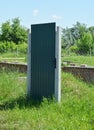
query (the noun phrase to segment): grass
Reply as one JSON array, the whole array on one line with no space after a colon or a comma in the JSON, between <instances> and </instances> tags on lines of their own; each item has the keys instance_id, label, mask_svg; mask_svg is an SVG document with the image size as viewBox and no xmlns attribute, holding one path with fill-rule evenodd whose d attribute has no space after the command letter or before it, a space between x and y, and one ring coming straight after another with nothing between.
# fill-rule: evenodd
<instances>
[{"instance_id":1,"label":"grass","mask_svg":"<svg viewBox=\"0 0 94 130\"><path fill-rule=\"evenodd\" d=\"M19 81L18 78L19 74L15 72L16 73L8 72L10 73L3 72L1 73L0 74L0 122L0 130L93 130L94 128L94 85L92 84L87 84L84 82L75 78L70 74L64 73L62 75L62 98L61 103L57 103L54 99L52 101L48 101L44 97L44 100L40 103L35 103L31 101L27 102L26 95L26 80L22 81Z\"/></svg>"},{"instance_id":2,"label":"grass","mask_svg":"<svg viewBox=\"0 0 94 130\"><path fill-rule=\"evenodd\" d=\"M94 66L94 56L64 56L62 59L62 61L71 61L72 63L76 63L77 66L78 64L78 66L82 64L85 64L89 66Z\"/></svg>"},{"instance_id":3,"label":"grass","mask_svg":"<svg viewBox=\"0 0 94 130\"><path fill-rule=\"evenodd\" d=\"M20 54L22 53L17 54L16 52L7 52L5 53L1 53L0 56L0 61L14 62L26 62L27 60L27 55L25 54Z\"/></svg>"},{"instance_id":4,"label":"grass","mask_svg":"<svg viewBox=\"0 0 94 130\"><path fill-rule=\"evenodd\" d=\"M73 63L77 63L75 64L78 65L78 66L82 64L85 64L89 66L94 66L94 56L82 56L84 55L80 56L82 55L78 56L76 54L74 55L66 56L65 54L63 58L62 56L62 62L67 61L69 61ZM7 53L0 54L0 61L15 62L22 62L26 63L27 61L27 54L22 54L19 52L17 56L16 52L11 53L13 52L5 52Z\"/></svg>"}]
</instances>

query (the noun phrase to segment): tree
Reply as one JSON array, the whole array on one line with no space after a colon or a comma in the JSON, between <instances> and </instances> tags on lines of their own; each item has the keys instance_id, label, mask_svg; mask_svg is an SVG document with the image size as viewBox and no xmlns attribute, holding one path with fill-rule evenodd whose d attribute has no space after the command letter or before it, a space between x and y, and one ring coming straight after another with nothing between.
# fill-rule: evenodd
<instances>
[{"instance_id":1,"label":"tree","mask_svg":"<svg viewBox=\"0 0 94 130\"><path fill-rule=\"evenodd\" d=\"M20 22L19 18L16 18L11 21L13 22L11 26L12 30L11 37L13 42L17 43L16 44L24 42L27 42L27 29L26 28L21 26L20 23Z\"/></svg>"},{"instance_id":2,"label":"tree","mask_svg":"<svg viewBox=\"0 0 94 130\"><path fill-rule=\"evenodd\" d=\"M10 21L6 21L8 22L3 23L1 27L1 36L0 40L3 41L11 41L11 30L12 32L11 28Z\"/></svg>"},{"instance_id":3,"label":"tree","mask_svg":"<svg viewBox=\"0 0 94 130\"><path fill-rule=\"evenodd\" d=\"M2 24L1 29L0 41L7 41L5 42L11 41L17 44L25 42L26 44L27 42L27 29L26 28L21 26L20 23L20 22L19 18L15 18L12 20L12 24L10 24L10 21L8 21Z\"/></svg>"},{"instance_id":4,"label":"tree","mask_svg":"<svg viewBox=\"0 0 94 130\"><path fill-rule=\"evenodd\" d=\"M80 39L81 38L82 38L84 32L87 32L87 29L85 24L82 24L78 22L71 28L67 28L62 30L62 40L63 38L62 43L62 47L65 48L67 47L68 49L68 47L73 45L76 44L76 40Z\"/></svg>"},{"instance_id":5,"label":"tree","mask_svg":"<svg viewBox=\"0 0 94 130\"><path fill-rule=\"evenodd\" d=\"M94 41L94 27L86 28L88 27L84 24L82 24L78 22L71 28L69 28L63 29L62 34L62 48L70 50L71 47L71 50L74 50L74 52L77 52L81 54L86 54L90 52L91 50L93 53L94 47L94 43L93 45Z\"/></svg>"},{"instance_id":6,"label":"tree","mask_svg":"<svg viewBox=\"0 0 94 130\"><path fill-rule=\"evenodd\" d=\"M79 51L80 54L86 54L90 52L90 50L92 50L93 45L92 47L93 44L92 43L93 39L91 34L89 33L91 32L84 32L81 38L77 40L77 44Z\"/></svg>"},{"instance_id":7,"label":"tree","mask_svg":"<svg viewBox=\"0 0 94 130\"><path fill-rule=\"evenodd\" d=\"M88 30L91 34L93 39L92 44L92 52L94 55L94 26L92 26L88 28Z\"/></svg>"},{"instance_id":8,"label":"tree","mask_svg":"<svg viewBox=\"0 0 94 130\"><path fill-rule=\"evenodd\" d=\"M81 22L76 22L76 23L73 27L74 31L73 32L73 36L74 36L76 40L81 38L83 35L83 33L88 31L86 25L84 24L79 23Z\"/></svg>"},{"instance_id":9,"label":"tree","mask_svg":"<svg viewBox=\"0 0 94 130\"><path fill-rule=\"evenodd\" d=\"M62 32L62 47L65 48L69 48L73 43L73 39L71 31L71 29L67 28L65 29L63 29Z\"/></svg>"}]
</instances>

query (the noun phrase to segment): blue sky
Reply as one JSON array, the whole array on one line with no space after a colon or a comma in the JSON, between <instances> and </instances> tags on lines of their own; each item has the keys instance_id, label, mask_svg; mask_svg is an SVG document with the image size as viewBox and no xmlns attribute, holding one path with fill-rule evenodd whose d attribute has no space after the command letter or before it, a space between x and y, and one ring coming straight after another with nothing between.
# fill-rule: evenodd
<instances>
[{"instance_id":1,"label":"blue sky","mask_svg":"<svg viewBox=\"0 0 94 130\"><path fill-rule=\"evenodd\" d=\"M7 21L8 20L10 20L14 18L19 17L21 21L21 24L29 28L31 24L44 23L52 22L56 22L58 26L60 26L64 28L67 27L72 27L78 20L80 23L84 23L88 26L94 26L94 0L0 0L0 24Z\"/></svg>"}]
</instances>

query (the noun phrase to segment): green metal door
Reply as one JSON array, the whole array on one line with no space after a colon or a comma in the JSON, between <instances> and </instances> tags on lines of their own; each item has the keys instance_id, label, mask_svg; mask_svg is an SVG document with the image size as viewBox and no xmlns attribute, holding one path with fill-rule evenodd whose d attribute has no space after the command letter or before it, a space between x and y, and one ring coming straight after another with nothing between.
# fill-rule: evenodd
<instances>
[{"instance_id":1,"label":"green metal door","mask_svg":"<svg viewBox=\"0 0 94 130\"><path fill-rule=\"evenodd\" d=\"M54 95L55 87L55 30L56 26L55 23L49 23L45 24L41 24L31 25L31 97L36 100L36 99L39 100L43 98L44 97L50 97L50 98Z\"/></svg>"}]
</instances>

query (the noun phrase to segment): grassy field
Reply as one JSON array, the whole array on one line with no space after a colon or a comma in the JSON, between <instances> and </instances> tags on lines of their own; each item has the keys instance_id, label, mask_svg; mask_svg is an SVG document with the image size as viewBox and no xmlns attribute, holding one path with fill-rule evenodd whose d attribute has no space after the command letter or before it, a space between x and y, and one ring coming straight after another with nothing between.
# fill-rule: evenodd
<instances>
[{"instance_id":1,"label":"grassy field","mask_svg":"<svg viewBox=\"0 0 94 130\"><path fill-rule=\"evenodd\" d=\"M8 52L0 54L0 61L14 62L27 62L27 55L25 54L18 53L18 54L17 56L16 52Z\"/></svg>"},{"instance_id":2,"label":"grassy field","mask_svg":"<svg viewBox=\"0 0 94 130\"><path fill-rule=\"evenodd\" d=\"M67 61L69 61L73 63L77 63L75 64L78 65L78 66L82 64L85 64L89 66L94 66L94 56L65 56L63 57L62 58L62 62Z\"/></svg>"},{"instance_id":3,"label":"grassy field","mask_svg":"<svg viewBox=\"0 0 94 130\"><path fill-rule=\"evenodd\" d=\"M82 56L84 55L80 56L82 55L76 56L78 55L72 55L68 56L64 55L62 58L62 62L69 61L69 62L74 63L78 66L82 65L80 64L85 64L89 66L94 66L94 56ZM11 53L13 52L5 52L7 53L0 54L0 61L15 62L22 62L27 63L27 54L21 54L19 51L18 56L16 52Z\"/></svg>"},{"instance_id":4,"label":"grassy field","mask_svg":"<svg viewBox=\"0 0 94 130\"><path fill-rule=\"evenodd\" d=\"M55 100L49 102L45 99L40 103L35 103L31 101L27 102L26 97L26 80L18 80L19 74L15 72L16 73L8 72L10 73L1 72L0 75L0 130L93 130L94 128L94 85L90 84L87 84L75 78L70 74L64 73L62 75L62 99L60 104L56 103Z\"/></svg>"}]
</instances>

